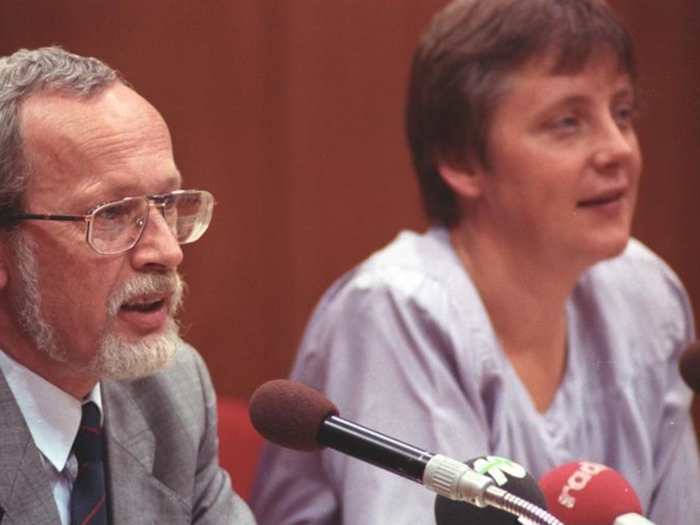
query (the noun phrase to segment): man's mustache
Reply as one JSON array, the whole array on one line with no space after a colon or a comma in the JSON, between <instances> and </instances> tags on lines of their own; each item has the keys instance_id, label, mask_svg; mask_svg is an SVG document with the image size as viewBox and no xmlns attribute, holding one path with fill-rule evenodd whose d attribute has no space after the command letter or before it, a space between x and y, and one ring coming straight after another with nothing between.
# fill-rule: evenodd
<instances>
[{"instance_id":1,"label":"man's mustache","mask_svg":"<svg viewBox=\"0 0 700 525\"><path fill-rule=\"evenodd\" d=\"M165 273L153 273L134 276L120 286L113 294L110 299L109 306L109 312L112 317L116 316L121 307L125 304L134 302L145 296L161 294L168 294L171 298L169 307L171 315L175 315L181 306L184 287L184 283L182 277L176 272L172 271Z\"/></svg>"}]
</instances>

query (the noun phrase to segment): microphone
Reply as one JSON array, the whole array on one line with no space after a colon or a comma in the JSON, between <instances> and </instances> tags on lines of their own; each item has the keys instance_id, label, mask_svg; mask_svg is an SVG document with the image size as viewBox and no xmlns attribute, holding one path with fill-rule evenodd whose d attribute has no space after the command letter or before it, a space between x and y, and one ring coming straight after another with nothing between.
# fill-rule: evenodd
<instances>
[{"instance_id":1,"label":"microphone","mask_svg":"<svg viewBox=\"0 0 700 525\"><path fill-rule=\"evenodd\" d=\"M691 343L688 346L681 355L679 363L681 376L686 383L696 394L700 395L700 340L696 340Z\"/></svg>"},{"instance_id":2,"label":"microphone","mask_svg":"<svg viewBox=\"0 0 700 525\"><path fill-rule=\"evenodd\" d=\"M478 473L463 463L439 454L428 452L342 418L334 404L319 392L301 383L278 379L263 384L252 395L249 402L249 413L252 424L261 435L269 441L287 448L304 451L314 451L328 447L412 480L449 499L465 501L479 507L494 506L537 524L563 525L560 521L537 506L496 486L493 479Z\"/></svg>"},{"instance_id":3,"label":"microphone","mask_svg":"<svg viewBox=\"0 0 700 525\"><path fill-rule=\"evenodd\" d=\"M540 508L546 509L545 497L536 480L524 467L510 460L494 456L480 456L465 463L479 473L490 477L502 489L536 505ZM437 525L513 525L522 523L518 518L502 510L494 508L479 509L464 502L450 500L437 494L434 508Z\"/></svg>"},{"instance_id":4,"label":"microphone","mask_svg":"<svg viewBox=\"0 0 700 525\"><path fill-rule=\"evenodd\" d=\"M642 506L633 488L624 477L616 471L602 464L584 461L568 463L555 468L544 475L539 482L544 493L548 509L555 516L568 525L653 525L653 523L642 516Z\"/></svg>"}]
</instances>

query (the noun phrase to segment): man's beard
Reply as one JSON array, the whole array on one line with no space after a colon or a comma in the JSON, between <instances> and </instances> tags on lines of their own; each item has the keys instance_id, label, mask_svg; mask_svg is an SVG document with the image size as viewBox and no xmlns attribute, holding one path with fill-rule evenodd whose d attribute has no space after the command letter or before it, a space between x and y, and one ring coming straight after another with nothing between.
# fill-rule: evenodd
<instances>
[{"instance_id":1,"label":"man's beard","mask_svg":"<svg viewBox=\"0 0 700 525\"><path fill-rule=\"evenodd\" d=\"M61 346L54 328L45 318L41 310L42 298L39 280L35 244L22 233L18 233L12 240L18 272L19 286L15 299L19 324L24 333L32 339L37 349L54 362L70 363L76 370L102 378L119 379L135 379L156 373L174 361L180 344L179 328L173 317L181 305L184 285L180 276L175 272L138 275L123 283L109 299L107 318L101 340L97 345L96 354L87 362L76 363L70 356L70 350ZM128 341L114 333L113 329L120 307L125 303L138 297L161 292L171 292L170 312L165 331L159 334L145 337L135 342Z\"/></svg>"}]
</instances>

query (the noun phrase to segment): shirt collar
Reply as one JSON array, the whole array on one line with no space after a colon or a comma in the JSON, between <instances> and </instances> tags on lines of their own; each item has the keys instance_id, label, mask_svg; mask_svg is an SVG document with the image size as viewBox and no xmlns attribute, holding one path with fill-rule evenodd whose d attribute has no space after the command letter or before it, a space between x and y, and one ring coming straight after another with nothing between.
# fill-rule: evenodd
<instances>
[{"instance_id":1,"label":"shirt collar","mask_svg":"<svg viewBox=\"0 0 700 525\"><path fill-rule=\"evenodd\" d=\"M14 396L36 445L49 462L60 472L63 470L70 455L72 447L81 419L83 401L77 399L11 358L0 348L0 367ZM92 400L96 403L102 415L102 402L99 382L84 401Z\"/></svg>"}]
</instances>

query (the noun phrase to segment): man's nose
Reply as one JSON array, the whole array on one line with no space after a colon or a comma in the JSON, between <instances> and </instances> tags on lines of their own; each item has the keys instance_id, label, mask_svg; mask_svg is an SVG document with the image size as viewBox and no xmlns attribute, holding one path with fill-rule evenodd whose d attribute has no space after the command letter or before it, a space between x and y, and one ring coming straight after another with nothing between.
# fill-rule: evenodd
<instances>
[{"instance_id":1,"label":"man's nose","mask_svg":"<svg viewBox=\"0 0 700 525\"><path fill-rule=\"evenodd\" d=\"M176 225L165 216L163 206L152 202L149 211L149 216L140 239L133 249L134 264L139 268L153 266L171 269L175 269L182 262L184 255L177 239Z\"/></svg>"}]
</instances>

